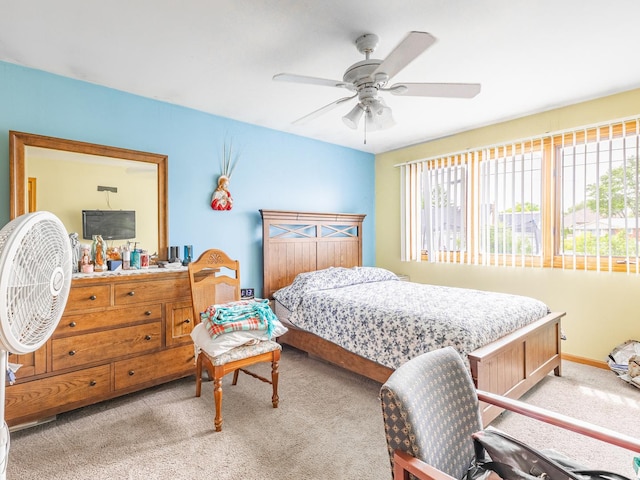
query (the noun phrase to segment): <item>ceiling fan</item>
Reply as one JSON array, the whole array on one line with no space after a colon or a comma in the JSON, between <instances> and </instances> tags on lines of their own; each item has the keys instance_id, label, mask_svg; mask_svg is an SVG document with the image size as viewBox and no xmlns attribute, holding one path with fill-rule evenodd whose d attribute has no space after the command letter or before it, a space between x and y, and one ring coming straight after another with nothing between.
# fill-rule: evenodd
<instances>
[{"instance_id":1,"label":"ceiling fan","mask_svg":"<svg viewBox=\"0 0 640 480\"><path fill-rule=\"evenodd\" d=\"M303 124L357 97L357 103L349 113L342 117L345 124L352 129L357 129L361 118L365 116L365 130L378 130L388 128L395 124L391 110L379 94L383 92L404 96L437 97L472 98L480 92L481 86L476 83L399 83L387 86L391 79L435 42L436 38L427 32L411 31L384 60L370 58L378 44L379 38L374 34L364 34L357 38L355 43L359 52L365 55L366 59L355 63L344 72L342 81L285 73L275 74L272 80L344 88L355 94L334 101L294 121L293 124Z\"/></svg>"}]
</instances>

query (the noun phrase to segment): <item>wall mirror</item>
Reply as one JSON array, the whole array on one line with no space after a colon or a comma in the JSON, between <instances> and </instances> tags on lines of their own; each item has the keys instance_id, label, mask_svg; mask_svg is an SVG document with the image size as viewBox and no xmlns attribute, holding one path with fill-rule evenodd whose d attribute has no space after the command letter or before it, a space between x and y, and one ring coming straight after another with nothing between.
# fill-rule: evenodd
<instances>
[{"instance_id":1,"label":"wall mirror","mask_svg":"<svg viewBox=\"0 0 640 480\"><path fill-rule=\"evenodd\" d=\"M19 132L10 131L10 219L31 211L49 210L61 219L69 233L76 232L82 244L90 244L92 240L83 238L83 210L135 211L135 237L129 240L150 253L157 253L160 259L166 259L168 240L167 209L167 156L163 155ZM128 240L109 240L109 246L119 246Z\"/></svg>"}]
</instances>

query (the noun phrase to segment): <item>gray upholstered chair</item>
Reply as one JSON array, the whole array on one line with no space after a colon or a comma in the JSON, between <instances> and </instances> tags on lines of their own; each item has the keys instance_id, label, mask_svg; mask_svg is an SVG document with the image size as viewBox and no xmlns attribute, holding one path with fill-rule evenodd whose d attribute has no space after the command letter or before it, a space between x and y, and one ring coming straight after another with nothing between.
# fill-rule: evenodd
<instances>
[{"instance_id":1,"label":"gray upholstered chair","mask_svg":"<svg viewBox=\"0 0 640 480\"><path fill-rule=\"evenodd\" d=\"M640 440L627 436L514 400L485 392L476 391L468 370L457 351L450 346L420 355L402 365L393 373L382 387L380 392L387 444L395 480L414 478L440 480L458 480L464 477L475 456L472 434L482 429L479 400L564 428L640 453Z\"/></svg>"},{"instance_id":2,"label":"gray upholstered chair","mask_svg":"<svg viewBox=\"0 0 640 480\"><path fill-rule=\"evenodd\" d=\"M459 354L452 348L445 348L424 354L409 361L396 370L382 387L381 396L387 444L393 466L395 450L399 450L419 459L452 477L459 479L463 477L474 457L473 433L483 428L475 388Z\"/></svg>"}]
</instances>

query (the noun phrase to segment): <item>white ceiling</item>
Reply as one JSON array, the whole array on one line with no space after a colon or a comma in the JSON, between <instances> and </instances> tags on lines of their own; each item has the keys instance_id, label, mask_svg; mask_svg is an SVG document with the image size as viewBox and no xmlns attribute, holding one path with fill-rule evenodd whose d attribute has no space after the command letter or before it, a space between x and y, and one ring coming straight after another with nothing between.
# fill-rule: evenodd
<instances>
[{"instance_id":1,"label":"white ceiling","mask_svg":"<svg viewBox=\"0 0 640 480\"><path fill-rule=\"evenodd\" d=\"M640 4L637 0L257 0L29 0L0 0L0 60L31 67L226 117L374 153L380 153L484 125L640 87L640 62L637 54ZM350 102L305 125L291 125L294 120L350 93L341 88L273 82L272 75L283 72L341 80L346 67L365 58L355 49L354 40L363 33L376 33L381 39L373 58L383 58L412 30L427 31L439 40L390 82L481 82L483 91L474 99L448 99L384 96L395 117L396 126L388 130L368 133L365 146L363 131L349 130L340 119L353 107Z\"/></svg>"}]
</instances>

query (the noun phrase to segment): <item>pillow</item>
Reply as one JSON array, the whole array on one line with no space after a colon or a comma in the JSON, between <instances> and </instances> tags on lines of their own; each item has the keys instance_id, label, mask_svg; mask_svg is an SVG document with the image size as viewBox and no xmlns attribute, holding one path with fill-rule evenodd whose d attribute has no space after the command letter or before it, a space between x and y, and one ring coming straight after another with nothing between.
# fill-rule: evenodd
<instances>
[{"instance_id":1,"label":"pillow","mask_svg":"<svg viewBox=\"0 0 640 480\"><path fill-rule=\"evenodd\" d=\"M204 351L209 355L214 357L226 352L238 346L249 344L254 344L263 341L273 339L289 331L279 320L273 319L274 330L271 339L265 330L236 331L219 335L212 339L203 323L199 323L190 334L196 347Z\"/></svg>"},{"instance_id":2,"label":"pillow","mask_svg":"<svg viewBox=\"0 0 640 480\"><path fill-rule=\"evenodd\" d=\"M399 280L398 276L394 273L383 268L377 267L354 267L351 269L351 276L352 284L394 280Z\"/></svg>"},{"instance_id":3,"label":"pillow","mask_svg":"<svg viewBox=\"0 0 640 480\"><path fill-rule=\"evenodd\" d=\"M351 268L337 267L328 267L330 268L320 270L301 273L297 275L291 285L282 288L274 292L273 296L277 300L284 306L291 311L295 310L302 300L304 294L315 291L344 287L359 284L372 282L393 280L398 281L398 276L386 269L375 267L355 267Z\"/></svg>"}]
</instances>

